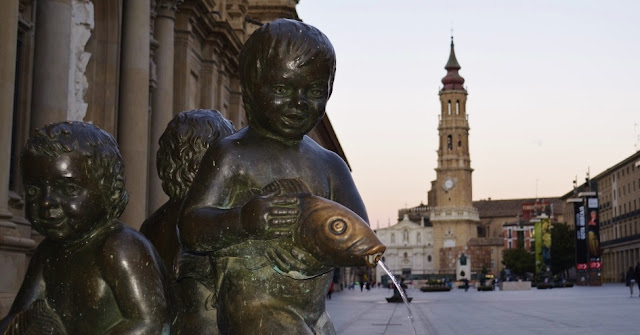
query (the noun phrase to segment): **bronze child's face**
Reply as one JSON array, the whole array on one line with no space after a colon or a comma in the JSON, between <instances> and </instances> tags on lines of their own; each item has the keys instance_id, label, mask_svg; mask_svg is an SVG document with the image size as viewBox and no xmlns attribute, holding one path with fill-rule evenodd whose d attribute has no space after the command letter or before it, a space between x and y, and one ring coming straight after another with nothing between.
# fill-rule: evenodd
<instances>
[{"instance_id":1,"label":"bronze child's face","mask_svg":"<svg viewBox=\"0 0 640 335\"><path fill-rule=\"evenodd\" d=\"M286 140L299 140L312 129L324 116L326 104L329 97L330 86L330 68L328 62L313 60L301 66L293 59L286 57L272 63L268 71L261 79L262 85L258 85L254 97L253 115L255 122L251 125L262 129L275 136Z\"/></svg>"},{"instance_id":2,"label":"bronze child's face","mask_svg":"<svg viewBox=\"0 0 640 335\"><path fill-rule=\"evenodd\" d=\"M99 182L88 173L86 164L87 158L77 153L72 152L53 157L49 157L40 155L28 154L23 157L23 173L26 202L26 216L33 225L35 229L49 239L56 241L73 241L91 232L106 215L104 200L101 194Z\"/></svg>"}]
</instances>

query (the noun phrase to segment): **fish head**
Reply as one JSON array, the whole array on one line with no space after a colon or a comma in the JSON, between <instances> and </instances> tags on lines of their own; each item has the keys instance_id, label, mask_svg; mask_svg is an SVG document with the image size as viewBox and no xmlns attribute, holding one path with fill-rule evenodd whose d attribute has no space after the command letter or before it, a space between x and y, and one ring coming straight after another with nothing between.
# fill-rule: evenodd
<instances>
[{"instance_id":1,"label":"fish head","mask_svg":"<svg viewBox=\"0 0 640 335\"><path fill-rule=\"evenodd\" d=\"M380 259L386 248L364 220L351 210L336 202L316 196L303 197L301 217L299 224L297 236L300 246L308 251L317 259L327 265L335 267L362 266L375 267Z\"/></svg>"}]
</instances>

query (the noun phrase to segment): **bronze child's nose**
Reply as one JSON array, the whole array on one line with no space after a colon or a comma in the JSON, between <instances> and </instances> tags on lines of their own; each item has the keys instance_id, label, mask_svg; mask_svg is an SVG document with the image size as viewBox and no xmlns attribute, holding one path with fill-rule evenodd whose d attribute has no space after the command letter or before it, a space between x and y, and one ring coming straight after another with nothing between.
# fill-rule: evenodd
<instances>
[{"instance_id":1,"label":"bronze child's nose","mask_svg":"<svg viewBox=\"0 0 640 335\"><path fill-rule=\"evenodd\" d=\"M52 191L51 187L44 187L42 191L40 202L41 207L44 208L58 207L60 203L59 199L56 193Z\"/></svg>"}]
</instances>

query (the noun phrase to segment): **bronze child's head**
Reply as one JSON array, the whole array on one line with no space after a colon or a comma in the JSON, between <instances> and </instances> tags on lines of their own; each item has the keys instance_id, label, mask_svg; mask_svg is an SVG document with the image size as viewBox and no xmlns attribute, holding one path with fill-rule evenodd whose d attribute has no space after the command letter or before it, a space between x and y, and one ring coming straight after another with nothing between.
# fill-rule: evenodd
<instances>
[{"instance_id":1,"label":"bronze child's head","mask_svg":"<svg viewBox=\"0 0 640 335\"><path fill-rule=\"evenodd\" d=\"M335 72L336 57L334 49L327 37L316 28L302 22L286 19L280 19L264 25L251 35L243 47L240 57L240 73L244 103L250 126L267 136L285 140L299 140L314 127L324 116L327 100L331 94Z\"/></svg>"},{"instance_id":2,"label":"bronze child's head","mask_svg":"<svg viewBox=\"0 0 640 335\"><path fill-rule=\"evenodd\" d=\"M201 160L208 147L218 139L225 137L235 132L233 124L222 116L217 110L198 109L179 113L168 123L167 127L159 140L159 147L157 155L156 164L159 176L162 181L163 190L172 199L182 199L186 194L194 178Z\"/></svg>"},{"instance_id":3,"label":"bronze child's head","mask_svg":"<svg viewBox=\"0 0 640 335\"><path fill-rule=\"evenodd\" d=\"M110 134L91 124L80 122L67 121L48 125L35 131L27 142L20 159L24 184L26 205L26 215L36 230L50 240L61 241L73 241L90 234L97 227L119 217L128 202L128 195L125 189L124 165L115 140Z\"/></svg>"}]
</instances>

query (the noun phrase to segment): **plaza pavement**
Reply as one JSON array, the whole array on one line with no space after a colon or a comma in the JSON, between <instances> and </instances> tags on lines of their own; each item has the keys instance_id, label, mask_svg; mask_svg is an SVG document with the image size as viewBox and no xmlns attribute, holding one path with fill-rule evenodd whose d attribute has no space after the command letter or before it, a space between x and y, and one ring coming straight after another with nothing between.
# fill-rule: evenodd
<instances>
[{"instance_id":1,"label":"plaza pavement","mask_svg":"<svg viewBox=\"0 0 640 335\"><path fill-rule=\"evenodd\" d=\"M601 287L577 287L540 290L535 288L525 291L500 291L480 292L471 287L468 292L455 288L449 292L422 292L416 288L407 290L408 295L414 299L410 304L417 335L489 334L494 335L548 334L569 335L609 334L624 335L640 334L640 299L636 286L634 290L634 296L630 297L628 288L622 284L606 284ZM327 301L326 306L339 335L412 335L408 310L403 303L387 303L385 297L392 297L392 291L385 288L375 288L361 292L359 287L355 290L345 290L333 293L332 299Z\"/></svg>"}]
</instances>

